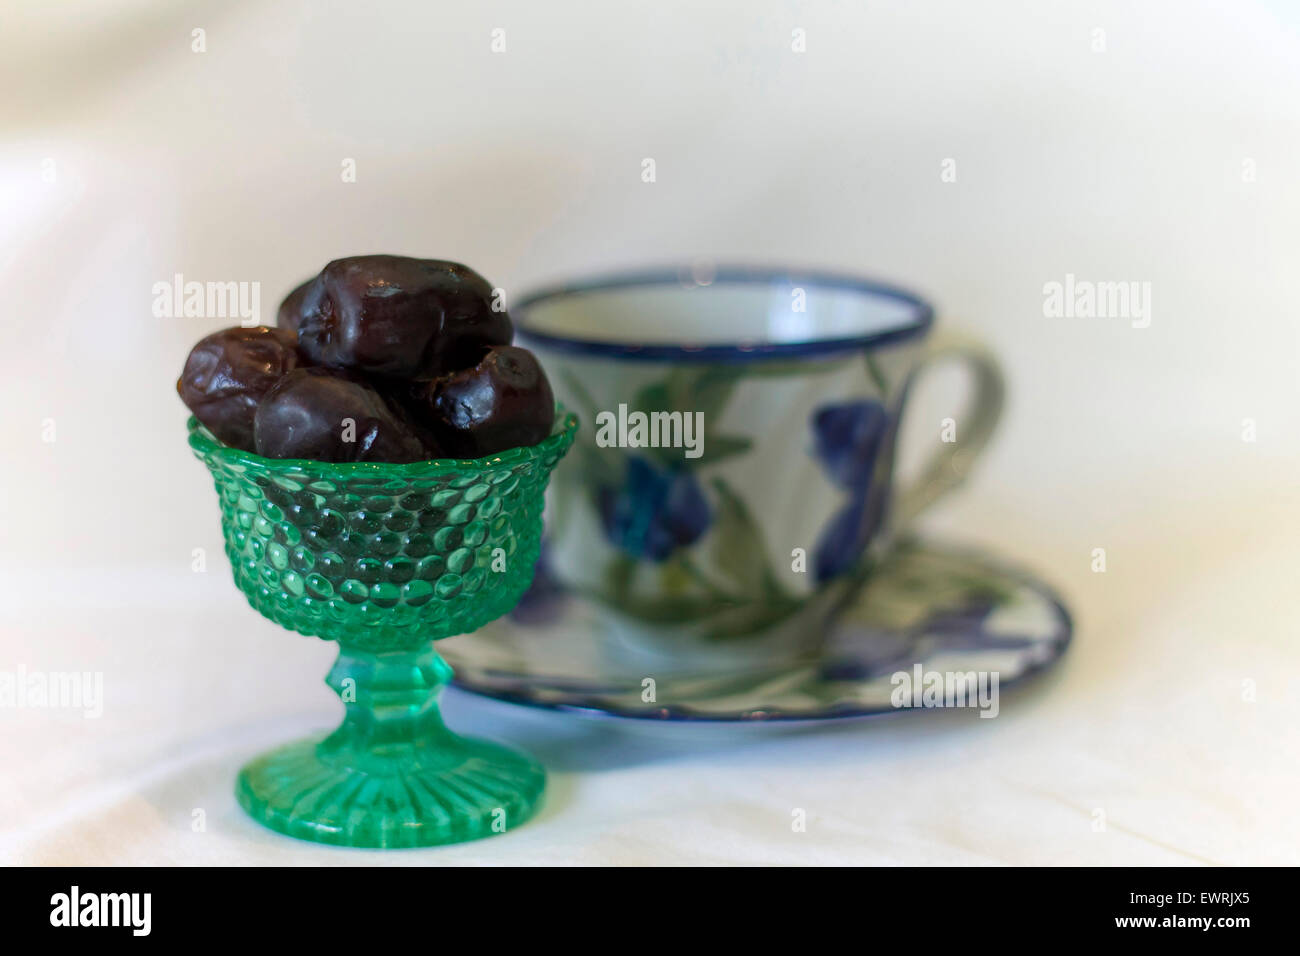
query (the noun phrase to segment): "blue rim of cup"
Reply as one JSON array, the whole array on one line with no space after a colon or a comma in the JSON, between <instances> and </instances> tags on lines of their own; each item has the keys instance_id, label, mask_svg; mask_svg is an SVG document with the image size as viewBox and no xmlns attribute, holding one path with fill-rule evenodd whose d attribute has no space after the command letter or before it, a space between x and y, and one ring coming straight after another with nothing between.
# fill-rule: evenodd
<instances>
[{"instance_id":1,"label":"blue rim of cup","mask_svg":"<svg viewBox=\"0 0 1300 956\"><path fill-rule=\"evenodd\" d=\"M511 310L518 339L523 343L565 353L627 360L738 363L758 360L818 357L861 351L923 337L933 324L934 309L924 298L899 287L851 275L789 267L726 265L701 269L699 264L631 271L623 271L549 286L527 293ZM765 284L778 283L857 292L902 303L913 308L913 316L900 326L867 335L779 342L748 340L729 343L674 344L629 342L579 338L540 331L530 324L530 309L541 302L592 292L657 285L679 285L689 288L721 284Z\"/></svg>"}]
</instances>

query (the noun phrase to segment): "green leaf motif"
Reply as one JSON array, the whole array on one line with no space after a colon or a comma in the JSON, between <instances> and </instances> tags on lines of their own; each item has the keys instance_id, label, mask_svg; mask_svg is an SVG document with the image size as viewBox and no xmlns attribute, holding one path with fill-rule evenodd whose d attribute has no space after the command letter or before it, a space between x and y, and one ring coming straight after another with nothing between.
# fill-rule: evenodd
<instances>
[{"instance_id":1,"label":"green leaf motif","mask_svg":"<svg viewBox=\"0 0 1300 956\"><path fill-rule=\"evenodd\" d=\"M708 438L703 448L702 459L706 459L711 465L732 457L746 453L752 448L753 443L751 439L745 437L719 434L715 434Z\"/></svg>"},{"instance_id":2,"label":"green leaf motif","mask_svg":"<svg viewBox=\"0 0 1300 956\"><path fill-rule=\"evenodd\" d=\"M561 378L572 394L577 404L581 406L580 411L585 413L583 417L594 422L595 416L599 410L581 378L570 370L566 369L561 372Z\"/></svg>"},{"instance_id":3,"label":"green leaf motif","mask_svg":"<svg viewBox=\"0 0 1300 956\"><path fill-rule=\"evenodd\" d=\"M870 378L876 387L882 400L887 399L890 393L888 381L880 368L875 356L868 351L865 355L865 361Z\"/></svg>"},{"instance_id":4,"label":"green leaf motif","mask_svg":"<svg viewBox=\"0 0 1300 956\"><path fill-rule=\"evenodd\" d=\"M851 611L852 619L860 624L891 629L902 629L916 625L937 608L961 607L977 599L988 599L998 606L1011 599L1013 593L993 571L983 575L975 564L959 557L925 549L912 540L898 542L887 561L882 562L866 575L866 587L862 599L855 602Z\"/></svg>"},{"instance_id":5,"label":"green leaf motif","mask_svg":"<svg viewBox=\"0 0 1300 956\"><path fill-rule=\"evenodd\" d=\"M672 369L663 379L642 387L629 404L629 413L638 411L650 416L660 413L678 413L684 416L701 415L703 431L694 437L703 450L698 458L687 458L682 447L666 446L641 448L637 450L664 467L694 469L747 451L751 444L749 439L738 436L724 436L716 432L717 423L742 375L741 369L725 366L693 366Z\"/></svg>"},{"instance_id":6,"label":"green leaf motif","mask_svg":"<svg viewBox=\"0 0 1300 956\"><path fill-rule=\"evenodd\" d=\"M658 566L626 555L613 556L604 568L604 594L590 596L625 615L650 625L668 627L689 627L705 639L724 640L752 635L782 622L804 608L806 600L789 595L769 566L764 536L744 500L721 478L711 482L715 495L715 520L699 547L681 549ZM697 558L707 558L703 565Z\"/></svg>"},{"instance_id":7,"label":"green leaf motif","mask_svg":"<svg viewBox=\"0 0 1300 956\"><path fill-rule=\"evenodd\" d=\"M712 562L720 574L728 580L737 592L755 600L771 596L783 596L783 589L768 565L766 545L762 533L745 503L723 479L715 478L712 484L718 501L714 522L707 539Z\"/></svg>"}]
</instances>

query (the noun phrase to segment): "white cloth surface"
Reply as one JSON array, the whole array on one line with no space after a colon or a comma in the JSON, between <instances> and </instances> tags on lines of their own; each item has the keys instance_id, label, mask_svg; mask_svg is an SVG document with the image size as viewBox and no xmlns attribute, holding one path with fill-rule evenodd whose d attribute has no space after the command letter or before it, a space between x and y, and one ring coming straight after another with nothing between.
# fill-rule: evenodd
<instances>
[{"instance_id":1,"label":"white cloth surface","mask_svg":"<svg viewBox=\"0 0 1300 956\"><path fill-rule=\"evenodd\" d=\"M1152 2L1139 5L710 3L217 4L130 2L11 5L0 41L0 130L2 385L0 670L103 672L104 713L0 707L0 861L38 864L869 863L1297 864L1300 709L1297 468L1300 464L1298 216L1300 21L1293 4ZM545 811L505 837L457 847L383 854L316 847L261 830L234 804L232 778L253 753L337 722L340 706L321 682L335 648L286 633L250 611L228 580L210 480L188 451L173 381L192 342L229 321L154 317L152 284L173 277L260 282L265 322L283 293L332 257L376 250L459 258L510 290L606 267L707 258L807 263L894 279L933 295L944 323L978 333L1004 360L1012 400L972 484L927 515L924 527L1037 569L1060 588L1077 621L1075 645L1061 668L1004 701L998 719L932 712L811 729L632 726L522 710L450 691L445 712L456 729L510 741L536 754L552 771ZM1065 277L1151 282L1153 321L1045 318L1042 286ZM922 448L951 404L938 382L905 429L909 448ZM644 157L656 159L657 182L640 181ZM1096 547L1107 549L1106 573L1089 569ZM792 30L806 30L807 53L791 51ZM193 29L205 29L206 53L191 51ZM190 571L196 548L207 552L206 573ZM946 158L956 159L957 181L940 180ZM344 160L356 160L356 183L341 181Z\"/></svg>"}]
</instances>

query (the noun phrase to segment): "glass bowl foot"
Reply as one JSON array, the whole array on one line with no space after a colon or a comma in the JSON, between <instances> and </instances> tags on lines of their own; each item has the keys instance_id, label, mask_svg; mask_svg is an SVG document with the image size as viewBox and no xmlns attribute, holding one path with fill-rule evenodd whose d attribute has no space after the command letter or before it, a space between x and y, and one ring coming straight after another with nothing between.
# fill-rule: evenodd
<instances>
[{"instance_id":1,"label":"glass bowl foot","mask_svg":"<svg viewBox=\"0 0 1300 956\"><path fill-rule=\"evenodd\" d=\"M370 653L344 647L327 681L345 701L345 720L329 737L297 741L254 759L240 771L235 791L240 804L258 823L295 838L336 845L375 848L423 847L466 841L503 833L527 821L537 809L546 782L543 767L525 755L491 742L457 735L444 726L435 699L452 672L430 646L417 651Z\"/></svg>"},{"instance_id":2,"label":"glass bowl foot","mask_svg":"<svg viewBox=\"0 0 1300 956\"><path fill-rule=\"evenodd\" d=\"M287 836L334 845L376 848L424 847L473 840L505 832L529 819L539 805L545 782L544 768L528 757L487 741L455 737L454 747L445 741L439 746L439 764L393 772L369 772L322 759L319 740L300 740L252 760L239 774L236 789L239 804L258 822Z\"/></svg>"}]
</instances>

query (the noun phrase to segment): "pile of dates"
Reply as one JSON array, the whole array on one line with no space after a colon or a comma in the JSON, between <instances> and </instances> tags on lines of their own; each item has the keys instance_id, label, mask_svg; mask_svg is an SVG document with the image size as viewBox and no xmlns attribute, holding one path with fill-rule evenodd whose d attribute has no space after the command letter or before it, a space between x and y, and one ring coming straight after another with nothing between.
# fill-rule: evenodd
<instances>
[{"instance_id":1,"label":"pile of dates","mask_svg":"<svg viewBox=\"0 0 1300 956\"><path fill-rule=\"evenodd\" d=\"M494 308L493 288L476 272L455 262L371 254L336 260L288 295L278 310L277 327L229 328L204 337L191 351L177 385L178 394L200 422L225 444L270 458L403 463L438 458L479 458L513 447L537 444L550 433L555 412L551 386L532 352L511 345L513 329L508 313Z\"/></svg>"}]
</instances>

